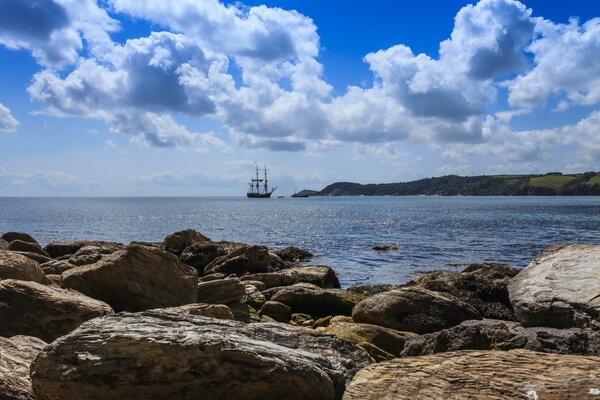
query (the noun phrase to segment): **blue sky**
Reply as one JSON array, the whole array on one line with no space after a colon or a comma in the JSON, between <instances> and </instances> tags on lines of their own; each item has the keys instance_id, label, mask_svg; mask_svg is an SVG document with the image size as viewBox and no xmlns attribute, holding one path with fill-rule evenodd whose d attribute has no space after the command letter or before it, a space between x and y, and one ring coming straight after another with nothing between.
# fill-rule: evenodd
<instances>
[{"instance_id":1,"label":"blue sky","mask_svg":"<svg viewBox=\"0 0 600 400\"><path fill-rule=\"evenodd\" d=\"M500 173L577 172L600 169L600 8L600 3L587 1L508 0L404 2L392 1L276 1L150 0L143 2L132 0L0 0L0 195L243 195L255 161L268 164L279 193L286 195L303 188L321 188L334 181L393 182L450 174L471 175Z\"/></svg>"}]
</instances>

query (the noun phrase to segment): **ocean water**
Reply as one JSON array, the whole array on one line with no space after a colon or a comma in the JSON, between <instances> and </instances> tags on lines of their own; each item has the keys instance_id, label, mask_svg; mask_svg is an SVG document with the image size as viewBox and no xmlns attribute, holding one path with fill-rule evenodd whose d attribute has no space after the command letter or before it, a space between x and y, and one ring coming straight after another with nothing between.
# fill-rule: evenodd
<instances>
[{"instance_id":1,"label":"ocean water","mask_svg":"<svg viewBox=\"0 0 600 400\"><path fill-rule=\"evenodd\" d=\"M337 271L343 286L366 283L403 283L422 271L452 267L446 264L483 261L507 263L520 268L525 267L537 253L549 245L566 242L600 243L600 197L342 197L292 199L196 198L0 198L0 232L12 230L29 232L43 244L57 240L89 239L126 242L135 240L160 241L168 234L181 229L194 228L214 240L227 240L266 245L273 249L294 245L309 250L318 256L311 262L328 265ZM374 245L396 245L400 249L387 252L378 252L369 248Z\"/></svg>"}]
</instances>

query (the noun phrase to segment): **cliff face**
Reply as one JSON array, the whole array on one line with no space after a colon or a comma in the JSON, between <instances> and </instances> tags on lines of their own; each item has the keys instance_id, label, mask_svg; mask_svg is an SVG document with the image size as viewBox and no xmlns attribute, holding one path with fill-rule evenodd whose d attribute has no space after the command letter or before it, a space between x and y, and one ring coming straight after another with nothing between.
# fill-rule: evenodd
<instances>
[{"instance_id":1,"label":"cliff face","mask_svg":"<svg viewBox=\"0 0 600 400\"><path fill-rule=\"evenodd\" d=\"M482 196L493 195L497 196L558 195L600 195L600 173L588 172L580 174L565 175L558 173L552 173L544 175L501 175L464 177L453 175L434 178L428 178L410 182L362 185L357 183L341 182L331 184L315 195L322 196L346 196L355 195L374 196L397 195L441 195L448 196L459 195Z\"/></svg>"}]
</instances>

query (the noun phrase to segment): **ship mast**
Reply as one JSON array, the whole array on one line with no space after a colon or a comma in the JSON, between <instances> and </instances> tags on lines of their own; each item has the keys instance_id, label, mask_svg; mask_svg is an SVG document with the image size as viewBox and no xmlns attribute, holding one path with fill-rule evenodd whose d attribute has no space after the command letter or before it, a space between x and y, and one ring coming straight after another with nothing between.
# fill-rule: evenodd
<instances>
[{"instance_id":1,"label":"ship mast","mask_svg":"<svg viewBox=\"0 0 600 400\"><path fill-rule=\"evenodd\" d=\"M266 165L265 163L264 170L264 192L267 193L268 193L268 187L267 170Z\"/></svg>"}]
</instances>

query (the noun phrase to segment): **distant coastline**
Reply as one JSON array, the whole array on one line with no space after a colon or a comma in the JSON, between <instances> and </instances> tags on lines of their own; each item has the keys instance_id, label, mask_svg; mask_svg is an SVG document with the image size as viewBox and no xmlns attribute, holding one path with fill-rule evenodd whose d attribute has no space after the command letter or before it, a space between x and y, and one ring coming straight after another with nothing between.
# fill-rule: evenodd
<instances>
[{"instance_id":1,"label":"distant coastline","mask_svg":"<svg viewBox=\"0 0 600 400\"><path fill-rule=\"evenodd\" d=\"M422 179L409 182L373 184L363 184L348 182L337 182L329 185L320 191L305 191L310 196L395 196L418 195L465 196L600 196L600 173L592 172L573 174L564 174L557 171L544 174L494 175L472 176L462 176L452 175Z\"/></svg>"}]
</instances>

